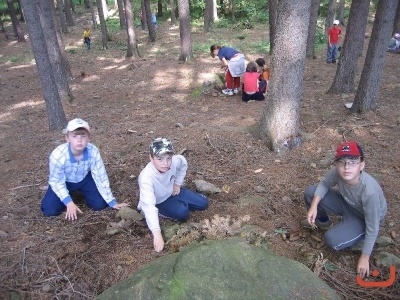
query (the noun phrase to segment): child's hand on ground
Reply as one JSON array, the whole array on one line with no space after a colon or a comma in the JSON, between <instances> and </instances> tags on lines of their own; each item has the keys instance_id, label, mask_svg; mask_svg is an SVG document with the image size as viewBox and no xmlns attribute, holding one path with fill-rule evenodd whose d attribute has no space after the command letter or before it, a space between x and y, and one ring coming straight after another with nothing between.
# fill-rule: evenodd
<instances>
[{"instance_id":1,"label":"child's hand on ground","mask_svg":"<svg viewBox=\"0 0 400 300\"><path fill-rule=\"evenodd\" d=\"M163 250L164 246L164 240L162 236L161 231L157 231L153 233L154 241L153 243L155 251L157 252L161 252Z\"/></svg>"},{"instance_id":2,"label":"child's hand on ground","mask_svg":"<svg viewBox=\"0 0 400 300\"><path fill-rule=\"evenodd\" d=\"M369 256L362 253L358 261L357 268L357 275L358 275L362 278L366 277L365 276L369 277Z\"/></svg>"},{"instance_id":3,"label":"child's hand on ground","mask_svg":"<svg viewBox=\"0 0 400 300\"><path fill-rule=\"evenodd\" d=\"M123 207L129 206L129 204L125 203L117 203L119 204L115 204L112 208L118 210Z\"/></svg>"},{"instance_id":4,"label":"child's hand on ground","mask_svg":"<svg viewBox=\"0 0 400 300\"><path fill-rule=\"evenodd\" d=\"M310 207L310 208L307 213L307 220L310 225L313 225L315 222L315 220L317 216L317 208L313 207Z\"/></svg>"},{"instance_id":5,"label":"child's hand on ground","mask_svg":"<svg viewBox=\"0 0 400 300\"><path fill-rule=\"evenodd\" d=\"M178 195L180 192L180 188L182 188L178 185L174 184L173 187L172 197L173 196Z\"/></svg>"},{"instance_id":6,"label":"child's hand on ground","mask_svg":"<svg viewBox=\"0 0 400 300\"><path fill-rule=\"evenodd\" d=\"M65 219L70 220L72 221L77 219L77 213L82 213L82 212L76 205L73 201L71 201L66 205L67 209Z\"/></svg>"}]
</instances>

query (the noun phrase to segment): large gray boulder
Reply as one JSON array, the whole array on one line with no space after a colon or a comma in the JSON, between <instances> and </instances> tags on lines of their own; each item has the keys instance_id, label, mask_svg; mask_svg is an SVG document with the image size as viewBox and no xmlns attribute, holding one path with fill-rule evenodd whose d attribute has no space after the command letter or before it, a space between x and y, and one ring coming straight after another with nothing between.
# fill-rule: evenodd
<instances>
[{"instance_id":1,"label":"large gray boulder","mask_svg":"<svg viewBox=\"0 0 400 300\"><path fill-rule=\"evenodd\" d=\"M97 300L147 299L152 300L171 299L176 300L205 299L254 300L267 299L340 299L335 291L302 264L277 255L263 247L259 247L248 244L244 239L235 237L229 239L214 241L209 240L201 243L195 243L185 247L179 252L164 256L150 263L125 280L108 289L96 297Z\"/></svg>"}]
</instances>

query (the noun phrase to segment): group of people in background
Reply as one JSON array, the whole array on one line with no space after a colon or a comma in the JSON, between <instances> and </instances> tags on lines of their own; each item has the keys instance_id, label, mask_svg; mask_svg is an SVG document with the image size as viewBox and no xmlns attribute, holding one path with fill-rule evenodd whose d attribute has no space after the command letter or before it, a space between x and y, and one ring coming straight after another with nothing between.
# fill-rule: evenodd
<instances>
[{"instance_id":1,"label":"group of people in background","mask_svg":"<svg viewBox=\"0 0 400 300\"><path fill-rule=\"evenodd\" d=\"M244 55L237 49L230 47L213 44L210 48L210 53L213 58L218 57L221 62L221 68L225 68L225 82L226 88L222 90L222 93L229 96L239 93L240 87L242 91L242 100L246 102L253 100L259 101L264 100L270 76L270 70L266 64L265 60L263 58L259 58L254 61L250 62L246 65L246 60Z\"/></svg>"},{"instance_id":2,"label":"group of people in background","mask_svg":"<svg viewBox=\"0 0 400 300\"><path fill-rule=\"evenodd\" d=\"M389 52L396 53L400 53L400 33L395 33L393 37L389 40L388 47L387 51Z\"/></svg>"}]
</instances>

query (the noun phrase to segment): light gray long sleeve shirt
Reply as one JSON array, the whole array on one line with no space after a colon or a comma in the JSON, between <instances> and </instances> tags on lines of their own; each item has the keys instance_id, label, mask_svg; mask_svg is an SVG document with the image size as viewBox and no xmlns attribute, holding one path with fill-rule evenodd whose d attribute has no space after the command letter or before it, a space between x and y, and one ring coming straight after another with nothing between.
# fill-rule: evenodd
<instances>
[{"instance_id":1,"label":"light gray long sleeve shirt","mask_svg":"<svg viewBox=\"0 0 400 300\"><path fill-rule=\"evenodd\" d=\"M386 215L387 209L387 203L382 189L376 180L369 174L363 171L361 172L360 179L357 185L353 186L349 186L340 176L335 166L326 173L324 177L318 185L315 194L322 198L323 198L331 187L338 186L338 189L344 200L354 209L356 214L365 220L366 229L365 240L362 252L363 254L370 255L379 232L380 224Z\"/></svg>"},{"instance_id":2,"label":"light gray long sleeve shirt","mask_svg":"<svg viewBox=\"0 0 400 300\"><path fill-rule=\"evenodd\" d=\"M138 205L138 209L144 212L147 224L149 228L152 232L156 231L160 231L160 228L158 216L158 211L156 204L162 203L172 195L173 187L174 184L181 186L184 182L185 175L188 167L186 159L181 155L173 155L170 169L166 173L161 173L157 170L152 162L149 162L141 172L138 178L140 197Z\"/></svg>"}]
</instances>

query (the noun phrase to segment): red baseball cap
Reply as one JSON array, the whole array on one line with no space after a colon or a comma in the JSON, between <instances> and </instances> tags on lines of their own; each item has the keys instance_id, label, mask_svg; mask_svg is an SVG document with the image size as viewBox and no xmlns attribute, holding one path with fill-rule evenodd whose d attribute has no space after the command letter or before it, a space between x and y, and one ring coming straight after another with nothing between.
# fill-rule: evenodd
<instances>
[{"instance_id":1,"label":"red baseball cap","mask_svg":"<svg viewBox=\"0 0 400 300\"><path fill-rule=\"evenodd\" d=\"M338 145L335 156L336 161L337 160L343 158L363 158L364 156L362 148L355 142L353 141L347 141L349 142L344 142Z\"/></svg>"}]
</instances>

